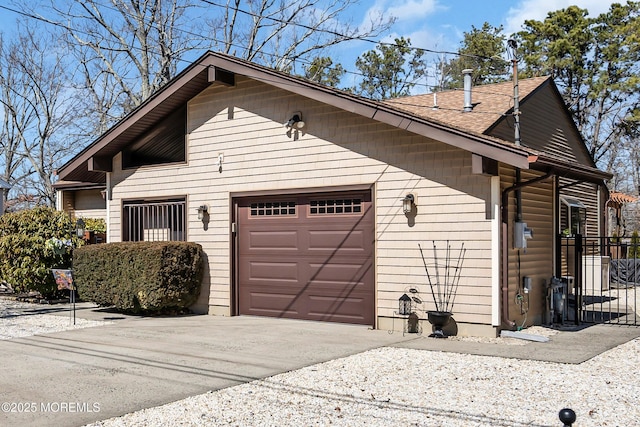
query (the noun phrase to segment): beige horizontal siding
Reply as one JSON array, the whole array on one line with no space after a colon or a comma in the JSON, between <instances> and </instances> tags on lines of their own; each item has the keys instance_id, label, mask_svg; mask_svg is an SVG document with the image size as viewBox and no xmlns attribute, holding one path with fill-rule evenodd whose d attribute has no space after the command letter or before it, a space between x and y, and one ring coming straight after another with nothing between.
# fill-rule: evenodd
<instances>
[{"instance_id":1,"label":"beige horizontal siding","mask_svg":"<svg viewBox=\"0 0 640 427\"><path fill-rule=\"evenodd\" d=\"M111 204L112 225L118 228L122 200L149 197L187 196L188 240L201 243L208 256L209 305L229 306L231 285L230 263L230 203L232 194L261 191L328 188L355 185L366 185L372 187L376 214L376 279L378 316L391 316L397 308L398 299L407 288L425 285L424 269L417 243L428 245L435 239L440 244L449 239L456 249L462 241L468 249L454 309L456 321L491 324L491 221L487 215L490 196L489 178L471 174L471 153L375 122L370 120L239 76L236 88L211 87L189 102L188 109L188 164L150 167L121 171L119 158L115 163L113 200ZM303 132L288 134L283 125L293 111L301 111L306 125ZM412 222L403 214L401 200L409 192L417 197L417 215ZM202 204L209 204L210 222L206 231L197 217L196 207ZM225 155L221 173L215 166L219 152ZM120 229L110 230L112 241L121 239Z\"/></svg>"},{"instance_id":2,"label":"beige horizontal siding","mask_svg":"<svg viewBox=\"0 0 640 427\"><path fill-rule=\"evenodd\" d=\"M99 189L89 190L67 191L62 192L63 196L62 206L65 211L72 213L77 218L87 218L106 219L106 202Z\"/></svg>"}]
</instances>

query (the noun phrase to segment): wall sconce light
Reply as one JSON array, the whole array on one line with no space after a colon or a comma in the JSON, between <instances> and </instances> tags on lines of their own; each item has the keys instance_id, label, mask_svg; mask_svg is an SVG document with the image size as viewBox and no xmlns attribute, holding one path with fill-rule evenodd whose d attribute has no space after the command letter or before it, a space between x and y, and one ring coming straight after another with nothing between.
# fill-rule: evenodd
<instances>
[{"instance_id":1,"label":"wall sconce light","mask_svg":"<svg viewBox=\"0 0 640 427\"><path fill-rule=\"evenodd\" d=\"M399 308L398 313L401 315L407 315L411 314L412 310L411 309L412 301L410 297L405 293L399 299Z\"/></svg>"},{"instance_id":2,"label":"wall sconce light","mask_svg":"<svg viewBox=\"0 0 640 427\"><path fill-rule=\"evenodd\" d=\"M292 128L298 130L302 129L305 125L305 123L302 119L302 114L298 111L299 112L294 112L292 116L284 125L287 128Z\"/></svg>"},{"instance_id":3,"label":"wall sconce light","mask_svg":"<svg viewBox=\"0 0 640 427\"><path fill-rule=\"evenodd\" d=\"M408 194L404 197L403 202L403 212L406 214L411 213L412 210L415 205L415 198L413 194Z\"/></svg>"},{"instance_id":4,"label":"wall sconce light","mask_svg":"<svg viewBox=\"0 0 640 427\"><path fill-rule=\"evenodd\" d=\"M198 215L198 219L201 220L204 218L205 214L207 214L208 210L208 206L206 205L202 205L197 208Z\"/></svg>"}]
</instances>

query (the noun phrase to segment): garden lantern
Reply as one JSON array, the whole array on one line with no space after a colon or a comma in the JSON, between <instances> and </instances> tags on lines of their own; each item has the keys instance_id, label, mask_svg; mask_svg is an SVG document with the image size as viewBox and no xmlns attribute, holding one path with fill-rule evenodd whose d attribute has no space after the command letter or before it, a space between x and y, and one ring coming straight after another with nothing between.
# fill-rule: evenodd
<instances>
[{"instance_id":1,"label":"garden lantern","mask_svg":"<svg viewBox=\"0 0 640 427\"><path fill-rule=\"evenodd\" d=\"M412 301L410 297L406 294L403 294L399 299L399 314L402 315L407 315L411 314L411 309Z\"/></svg>"}]
</instances>

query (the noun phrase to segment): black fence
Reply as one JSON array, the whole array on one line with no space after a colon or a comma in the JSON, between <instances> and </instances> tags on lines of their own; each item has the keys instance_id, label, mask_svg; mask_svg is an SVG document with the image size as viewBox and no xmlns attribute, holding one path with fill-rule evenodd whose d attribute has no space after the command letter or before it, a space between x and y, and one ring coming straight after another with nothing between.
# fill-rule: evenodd
<instances>
[{"instance_id":1,"label":"black fence","mask_svg":"<svg viewBox=\"0 0 640 427\"><path fill-rule=\"evenodd\" d=\"M610 323L639 326L640 320L637 315L640 296L640 257L640 250L621 240L609 237L585 237L578 235L571 237L560 236L556 254L556 278L551 288L550 307L554 323Z\"/></svg>"}]
</instances>

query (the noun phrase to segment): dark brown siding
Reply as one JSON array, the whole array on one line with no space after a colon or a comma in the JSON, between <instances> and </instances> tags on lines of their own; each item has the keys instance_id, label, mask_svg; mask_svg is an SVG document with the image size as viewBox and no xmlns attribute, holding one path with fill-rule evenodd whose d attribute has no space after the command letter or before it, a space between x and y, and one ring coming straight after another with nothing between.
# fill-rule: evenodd
<instances>
[{"instance_id":1,"label":"dark brown siding","mask_svg":"<svg viewBox=\"0 0 640 427\"><path fill-rule=\"evenodd\" d=\"M521 141L523 146L529 147L560 158L567 161L576 161L585 165L592 165L593 163L582 142L579 134L571 122L572 118L567 114L558 98L554 96L553 89L547 84L537 92L535 97L525 100L521 105L520 127ZM514 121L512 117L506 117L494 128L487 134L509 141L514 141Z\"/></svg>"},{"instance_id":2,"label":"dark brown siding","mask_svg":"<svg viewBox=\"0 0 640 427\"><path fill-rule=\"evenodd\" d=\"M546 287L553 274L554 231L553 206L553 180L550 179L522 189L522 219L533 232L533 238L527 241L527 249L514 249L513 240L513 232L516 215L515 193L510 193L509 204L508 266L509 307L510 319L521 325L528 326L542 323L545 310ZM507 167L501 167L501 183L502 189L509 187L515 182L515 172L513 168ZM522 281L524 276L532 278L532 291L526 294L522 288ZM525 182L542 175L529 171L522 171L521 181ZM522 301L517 298L518 294L522 295Z\"/></svg>"},{"instance_id":3,"label":"dark brown siding","mask_svg":"<svg viewBox=\"0 0 640 427\"><path fill-rule=\"evenodd\" d=\"M598 205L598 186L594 184L583 182L578 184L566 186L574 182L561 178L559 184L561 189L559 193L561 197L565 197L579 200L586 207L586 229L585 236L594 237L598 237L601 233L598 227L598 217L603 215L603 208ZM561 202L561 217L560 232L567 227L567 206Z\"/></svg>"}]
</instances>

